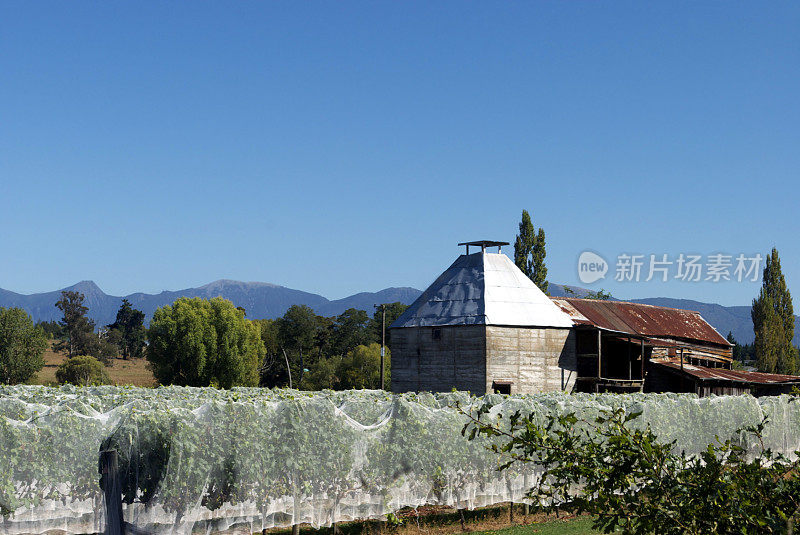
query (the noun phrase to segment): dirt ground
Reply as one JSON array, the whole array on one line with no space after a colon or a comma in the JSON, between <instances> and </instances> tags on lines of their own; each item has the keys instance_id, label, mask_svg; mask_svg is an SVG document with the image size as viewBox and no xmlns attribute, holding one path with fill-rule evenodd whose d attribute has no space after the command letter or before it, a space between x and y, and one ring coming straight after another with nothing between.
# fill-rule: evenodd
<instances>
[{"instance_id":1,"label":"dirt ground","mask_svg":"<svg viewBox=\"0 0 800 535\"><path fill-rule=\"evenodd\" d=\"M428 506L402 509L397 514L402 523L398 525L385 522L373 521L351 522L337 524L336 529L332 527L315 529L307 525L300 525L300 535L454 535L469 532L480 533L517 528L512 535L516 535L521 527L525 533L539 533L541 528L547 527L547 533L598 533L589 529L590 517L577 517L566 515L557 516L540 514L525 514L524 506L515 503L513 517L510 514L509 503L479 509L463 511L463 524L461 513L452 507ZM270 530L265 530L268 535L287 535L292 532L289 528L277 528Z\"/></svg>"},{"instance_id":2,"label":"dirt ground","mask_svg":"<svg viewBox=\"0 0 800 535\"><path fill-rule=\"evenodd\" d=\"M131 360L124 360L120 358L114 358L106 369L113 384L120 385L129 385L145 387L152 387L157 385L152 373L147 366L147 361L143 358ZM55 373L59 365L67 358L64 354L53 351L52 347L54 342L50 341L50 346L44 354L45 365L32 382L35 384L56 385Z\"/></svg>"}]
</instances>

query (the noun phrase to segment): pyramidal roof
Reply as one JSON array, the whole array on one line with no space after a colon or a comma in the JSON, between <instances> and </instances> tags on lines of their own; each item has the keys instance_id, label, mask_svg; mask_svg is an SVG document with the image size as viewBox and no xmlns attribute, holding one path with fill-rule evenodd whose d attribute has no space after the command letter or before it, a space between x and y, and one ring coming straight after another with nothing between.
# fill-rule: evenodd
<instances>
[{"instance_id":1,"label":"pyramidal roof","mask_svg":"<svg viewBox=\"0 0 800 535\"><path fill-rule=\"evenodd\" d=\"M463 325L488 325L554 327L573 327L573 321L558 307L504 254L483 252L462 255L429 286L420 296L390 327L405 327Z\"/></svg>"}]
</instances>

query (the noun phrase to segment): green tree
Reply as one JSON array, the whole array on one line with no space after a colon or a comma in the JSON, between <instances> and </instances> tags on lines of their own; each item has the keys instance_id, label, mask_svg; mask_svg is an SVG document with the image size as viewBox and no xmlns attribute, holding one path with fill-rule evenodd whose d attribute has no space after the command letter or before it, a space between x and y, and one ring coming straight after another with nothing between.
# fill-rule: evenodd
<instances>
[{"instance_id":1,"label":"green tree","mask_svg":"<svg viewBox=\"0 0 800 535\"><path fill-rule=\"evenodd\" d=\"M23 310L19 308L0 308L0 383L9 384L15 384L29 381L36 373L44 367L43 354L47 346L47 337L43 329L34 325L30 316Z\"/></svg>"},{"instance_id":2,"label":"green tree","mask_svg":"<svg viewBox=\"0 0 800 535\"><path fill-rule=\"evenodd\" d=\"M348 352L342 360L337 374L342 389L380 389L380 344L372 343L367 346L360 345ZM391 357L390 352L387 348L385 359L385 386L390 389L390 381Z\"/></svg>"},{"instance_id":3,"label":"green tree","mask_svg":"<svg viewBox=\"0 0 800 535\"><path fill-rule=\"evenodd\" d=\"M388 346L390 342L391 334L389 327L409 306L400 302L386 303L386 345ZM380 344L382 333L382 311L380 306L378 306L372 316L367 327L370 341Z\"/></svg>"},{"instance_id":4,"label":"green tree","mask_svg":"<svg viewBox=\"0 0 800 535\"><path fill-rule=\"evenodd\" d=\"M543 228L538 228L537 238L532 251L532 280L542 291L549 295L549 284L547 280L547 268L545 263L546 251L546 243L545 232Z\"/></svg>"},{"instance_id":5,"label":"green tree","mask_svg":"<svg viewBox=\"0 0 800 535\"><path fill-rule=\"evenodd\" d=\"M68 357L79 355L90 355L98 359L105 364L109 364L110 358L118 354L119 348L109 340L105 333L95 333L95 324L86 315L88 309L83 303L85 295L75 291L62 291L62 297L56 304L63 314L60 324L63 333L61 338L54 346L55 351L66 351Z\"/></svg>"},{"instance_id":6,"label":"green tree","mask_svg":"<svg viewBox=\"0 0 800 535\"><path fill-rule=\"evenodd\" d=\"M35 326L41 327L49 338L53 339L57 339L63 337L63 330L60 324L56 321L38 321Z\"/></svg>"},{"instance_id":7,"label":"green tree","mask_svg":"<svg viewBox=\"0 0 800 535\"><path fill-rule=\"evenodd\" d=\"M79 355L69 358L63 362L56 371L56 378L59 384L71 384L81 386L87 386L104 384L108 384L110 381L104 366L100 361L93 357L88 355Z\"/></svg>"},{"instance_id":8,"label":"green tree","mask_svg":"<svg viewBox=\"0 0 800 535\"><path fill-rule=\"evenodd\" d=\"M284 359L288 357L295 386L301 381L305 368L312 362L306 362L309 356L313 354L315 361L319 356L319 352L313 353L319 332L320 320L311 308L305 305L292 305L278 321L279 326L278 330L281 355ZM286 351L285 357L282 351Z\"/></svg>"},{"instance_id":9,"label":"green tree","mask_svg":"<svg viewBox=\"0 0 800 535\"><path fill-rule=\"evenodd\" d=\"M600 300L609 300L613 297L610 292L606 292L602 288L597 291L588 291L584 297L585 299Z\"/></svg>"},{"instance_id":10,"label":"green tree","mask_svg":"<svg viewBox=\"0 0 800 535\"><path fill-rule=\"evenodd\" d=\"M88 353L86 350L91 343L94 330L94 323L87 318L88 307L84 306L84 295L76 291L62 291L60 299L56 302L55 306L62 311L63 316L60 322L65 338L53 347L58 351L66 351L68 357Z\"/></svg>"},{"instance_id":11,"label":"green tree","mask_svg":"<svg viewBox=\"0 0 800 535\"><path fill-rule=\"evenodd\" d=\"M545 263L546 251L546 243L545 232L543 228L536 229L527 210L523 210L522 217L519 227L519 233L516 238L514 246L514 260L517 267L537 285L543 292L548 293L547 270Z\"/></svg>"},{"instance_id":12,"label":"green tree","mask_svg":"<svg viewBox=\"0 0 800 535\"><path fill-rule=\"evenodd\" d=\"M260 333L262 341L264 345L266 354L276 354L280 351L279 332L279 325L277 320L269 319L252 320L252 322L260 328Z\"/></svg>"},{"instance_id":13,"label":"green tree","mask_svg":"<svg viewBox=\"0 0 800 535\"><path fill-rule=\"evenodd\" d=\"M192 386L216 386L229 389L234 386L256 386L258 382L258 369L265 352L259 327L245 318L243 313L227 300L218 297L208 300L197 298L179 298L172 305L161 307L156 310L147 333L149 342L146 354L157 380L162 384L174 384Z\"/></svg>"},{"instance_id":14,"label":"green tree","mask_svg":"<svg viewBox=\"0 0 800 535\"><path fill-rule=\"evenodd\" d=\"M266 319L252 321L260 328L260 336L265 349L265 352L259 367L260 386L271 387L269 388L288 384L288 375L280 339L280 320Z\"/></svg>"},{"instance_id":15,"label":"green tree","mask_svg":"<svg viewBox=\"0 0 800 535\"><path fill-rule=\"evenodd\" d=\"M333 354L343 355L357 346L368 343L369 339L369 334L367 329L369 321L369 317L365 311L351 308L338 315L334 322L334 337Z\"/></svg>"},{"instance_id":16,"label":"green tree","mask_svg":"<svg viewBox=\"0 0 800 535\"><path fill-rule=\"evenodd\" d=\"M120 346L121 338L116 331L111 331L105 330L98 333L93 331L89 333L86 340L85 353L96 358L105 365L109 365L112 358L117 357L120 352Z\"/></svg>"},{"instance_id":17,"label":"green tree","mask_svg":"<svg viewBox=\"0 0 800 535\"><path fill-rule=\"evenodd\" d=\"M730 330L726 338L729 343L733 344L732 355L733 360L740 362L753 360L753 346L750 344L740 344L735 338Z\"/></svg>"},{"instance_id":18,"label":"green tree","mask_svg":"<svg viewBox=\"0 0 800 535\"><path fill-rule=\"evenodd\" d=\"M334 355L329 357L320 359L312 365L307 373L305 373L300 384L301 389L310 391L328 389L336 390L341 389L341 382L339 378L339 374L341 370L342 356Z\"/></svg>"},{"instance_id":19,"label":"green tree","mask_svg":"<svg viewBox=\"0 0 800 535\"><path fill-rule=\"evenodd\" d=\"M798 363L797 349L791 344L794 334L794 317L792 299L782 273L778 252L774 247L766 260L759 296L753 301L751 315L755 335L754 350L759 370L771 373L793 374L797 371Z\"/></svg>"},{"instance_id":20,"label":"green tree","mask_svg":"<svg viewBox=\"0 0 800 535\"><path fill-rule=\"evenodd\" d=\"M124 299L117 313L116 318L114 323L108 325L108 330L119 332L118 337L114 336L111 340L119 340L118 345L122 350L123 359L137 358L142 356L145 343L146 335L144 324L145 315L142 311L135 309L127 299Z\"/></svg>"},{"instance_id":21,"label":"green tree","mask_svg":"<svg viewBox=\"0 0 800 535\"><path fill-rule=\"evenodd\" d=\"M360 345L350 350L345 356L335 355L320 359L313 364L300 382L300 387L305 390L313 390L332 389L336 390L359 389L380 389L380 344L372 343L368 345ZM385 381L386 385L390 385L390 352L387 348L385 361L386 373Z\"/></svg>"},{"instance_id":22,"label":"green tree","mask_svg":"<svg viewBox=\"0 0 800 535\"><path fill-rule=\"evenodd\" d=\"M319 358L336 353L334 349L336 338L336 317L330 317L316 316L316 333L314 339L314 345L313 352L315 353L314 358L305 360L307 364L312 364Z\"/></svg>"}]
</instances>

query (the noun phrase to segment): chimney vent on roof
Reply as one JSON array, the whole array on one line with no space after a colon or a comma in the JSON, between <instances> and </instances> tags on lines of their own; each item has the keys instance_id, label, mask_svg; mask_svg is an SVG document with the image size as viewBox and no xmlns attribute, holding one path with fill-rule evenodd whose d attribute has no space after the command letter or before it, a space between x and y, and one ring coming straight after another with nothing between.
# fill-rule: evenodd
<instances>
[{"instance_id":1,"label":"chimney vent on roof","mask_svg":"<svg viewBox=\"0 0 800 535\"><path fill-rule=\"evenodd\" d=\"M509 245L509 242L505 242L486 240L477 240L479 241L464 242L457 244L460 246L466 246L466 254L469 255L469 246L481 246L481 252L485 252L486 247L498 247L498 253L500 253L502 245Z\"/></svg>"}]
</instances>

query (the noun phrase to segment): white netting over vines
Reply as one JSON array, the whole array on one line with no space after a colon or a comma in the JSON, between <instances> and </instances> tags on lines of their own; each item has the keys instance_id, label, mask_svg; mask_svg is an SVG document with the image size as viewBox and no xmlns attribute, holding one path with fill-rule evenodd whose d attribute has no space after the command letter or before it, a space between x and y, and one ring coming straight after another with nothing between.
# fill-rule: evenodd
<instances>
[{"instance_id":1,"label":"white netting over vines","mask_svg":"<svg viewBox=\"0 0 800 535\"><path fill-rule=\"evenodd\" d=\"M536 482L536 474L515 467L498 473L498 456L486 450L486 438L468 442L460 433L466 419L452 407L457 403L473 409L485 403L493 405L492 414L533 413L545 421L549 414L573 412L585 418L616 407L643 413L636 425L650 424L661 440L677 440L678 448L695 453L716 439L732 437L739 428L770 418L764 437L768 446L788 454L800 449L800 405L787 396L756 399L747 396L703 398L674 394L485 396L477 399L461 393L392 395L372 391L304 393L286 390L236 389L230 391L174 387L151 389L104 387L89 388L0 387L0 533L41 533L49 529L81 534L104 530L105 512L98 470L100 450L118 450L126 522L153 533L213 532L232 528L246 532L306 522L316 526L354 519L377 518L404 506L436 504L470 508L506 501L523 501L524 492Z\"/></svg>"}]
</instances>

